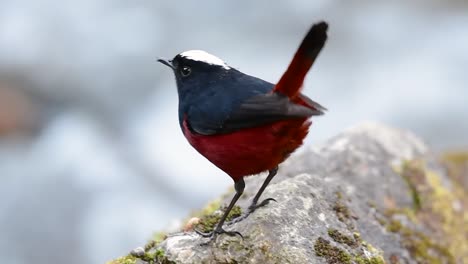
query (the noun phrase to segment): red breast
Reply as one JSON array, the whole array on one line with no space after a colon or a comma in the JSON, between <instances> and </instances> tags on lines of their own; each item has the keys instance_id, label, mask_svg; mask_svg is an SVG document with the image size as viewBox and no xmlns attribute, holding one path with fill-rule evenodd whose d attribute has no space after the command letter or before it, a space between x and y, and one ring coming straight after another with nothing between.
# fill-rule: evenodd
<instances>
[{"instance_id":1,"label":"red breast","mask_svg":"<svg viewBox=\"0 0 468 264\"><path fill-rule=\"evenodd\" d=\"M183 133L192 146L201 154L218 167L229 175L235 181L244 176L256 174L275 168L289 156L296 149L301 146L311 124L306 118L299 119L285 120L262 126L240 130L229 134L211 135L207 136L193 133L189 128L189 126L186 119L183 123Z\"/></svg>"}]
</instances>

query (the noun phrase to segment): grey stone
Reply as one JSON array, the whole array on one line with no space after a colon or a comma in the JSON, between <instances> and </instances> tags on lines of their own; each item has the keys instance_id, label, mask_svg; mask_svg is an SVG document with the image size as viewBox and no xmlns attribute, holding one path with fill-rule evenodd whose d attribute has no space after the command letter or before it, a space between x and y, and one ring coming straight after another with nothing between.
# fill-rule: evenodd
<instances>
[{"instance_id":1,"label":"grey stone","mask_svg":"<svg viewBox=\"0 0 468 264\"><path fill-rule=\"evenodd\" d=\"M136 257L144 257L145 253L145 252L144 248L140 247L138 247L134 249L129 253L133 256Z\"/></svg>"},{"instance_id":2,"label":"grey stone","mask_svg":"<svg viewBox=\"0 0 468 264\"><path fill-rule=\"evenodd\" d=\"M437 163L426 144L413 134L374 123L365 123L350 129L335 137L319 147L304 148L281 165L278 173L261 198L272 197L278 201L259 209L242 221L225 226L226 230L240 231L245 239L221 235L210 245L200 245L207 240L192 232L172 233L156 247L165 254L165 259L178 263L383 263L423 263L434 258L443 263L461 263L467 256L457 255L456 246L443 243L440 233L447 235L448 230L432 230L424 217L437 215L429 205L419 204L426 201L416 201L414 190L421 191L421 199L427 197L425 189L414 185L413 179L406 179L401 172L407 161L418 160L426 161L438 171L437 175L442 183L450 181L441 164ZM247 178L245 195L238 203L245 210L264 179L263 175ZM232 195L223 195L223 203L228 203ZM467 212L460 201L455 209Z\"/></svg>"}]
</instances>

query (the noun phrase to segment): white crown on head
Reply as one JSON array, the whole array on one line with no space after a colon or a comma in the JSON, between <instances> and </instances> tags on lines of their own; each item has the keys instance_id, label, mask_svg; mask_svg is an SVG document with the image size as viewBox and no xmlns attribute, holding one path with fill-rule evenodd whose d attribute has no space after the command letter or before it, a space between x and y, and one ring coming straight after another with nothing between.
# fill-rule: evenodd
<instances>
[{"instance_id":1,"label":"white crown on head","mask_svg":"<svg viewBox=\"0 0 468 264\"><path fill-rule=\"evenodd\" d=\"M226 69L230 69L230 68L224 61L217 57L202 50L191 50L180 53L180 56L190 60L204 62L208 64L221 66L222 67Z\"/></svg>"}]
</instances>

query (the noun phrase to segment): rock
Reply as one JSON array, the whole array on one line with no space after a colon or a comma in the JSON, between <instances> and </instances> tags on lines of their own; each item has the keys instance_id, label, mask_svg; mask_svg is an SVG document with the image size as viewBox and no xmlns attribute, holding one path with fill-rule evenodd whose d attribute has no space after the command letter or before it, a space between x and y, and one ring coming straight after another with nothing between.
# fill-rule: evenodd
<instances>
[{"instance_id":1,"label":"rock","mask_svg":"<svg viewBox=\"0 0 468 264\"><path fill-rule=\"evenodd\" d=\"M373 123L366 123L350 129L316 148L304 148L281 165L279 172L265 192L263 198L272 197L278 201L257 210L246 219L226 226L225 230L235 230L243 233L244 239L220 235L215 242L208 245L199 245L207 240L192 231L170 234L161 242L154 242L147 249L149 255L158 257L137 259L146 263L235 263L468 263L468 219L466 190L450 174L445 162L435 156L423 141L410 133ZM245 193L238 203L241 209L245 209L264 179L264 175L247 178ZM232 193L221 197L221 204L226 204L231 199ZM206 209L200 216L200 224L208 218L201 216L214 212ZM133 263L137 262L122 262L122 258L109 263ZM210 204L209 208L217 207L220 201Z\"/></svg>"},{"instance_id":2,"label":"rock","mask_svg":"<svg viewBox=\"0 0 468 264\"><path fill-rule=\"evenodd\" d=\"M141 258L145 256L145 251L143 247L138 247L134 249L130 252L130 255L135 256L133 257Z\"/></svg>"}]
</instances>

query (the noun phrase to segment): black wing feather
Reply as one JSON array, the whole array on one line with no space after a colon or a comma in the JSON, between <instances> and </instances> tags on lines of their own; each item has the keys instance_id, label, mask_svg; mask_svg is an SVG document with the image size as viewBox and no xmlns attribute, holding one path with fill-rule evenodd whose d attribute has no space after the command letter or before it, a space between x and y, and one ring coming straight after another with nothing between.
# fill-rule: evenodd
<instances>
[{"instance_id":1,"label":"black wing feather","mask_svg":"<svg viewBox=\"0 0 468 264\"><path fill-rule=\"evenodd\" d=\"M324 112L328 110L328 109L318 103L314 101L308 97L302 94L299 94L300 99L301 99L305 102L310 106L314 108L322 114L324 114Z\"/></svg>"},{"instance_id":2,"label":"black wing feather","mask_svg":"<svg viewBox=\"0 0 468 264\"><path fill-rule=\"evenodd\" d=\"M228 133L245 128L255 127L283 120L301 118L306 118L315 115L320 115L323 113L319 110L314 110L301 105L296 104L290 101L288 97L278 93L270 93L253 96L245 101L236 109L232 113L223 123L222 127L216 133Z\"/></svg>"}]
</instances>

